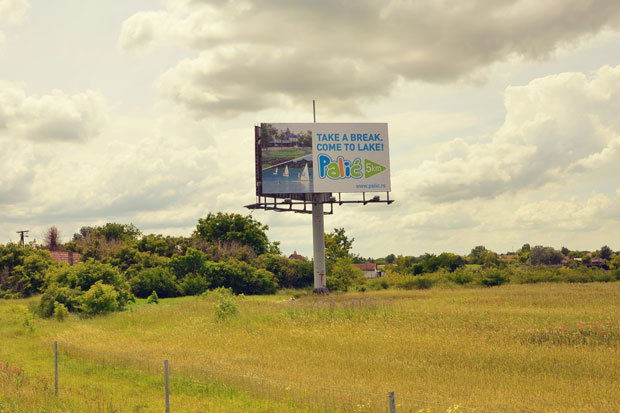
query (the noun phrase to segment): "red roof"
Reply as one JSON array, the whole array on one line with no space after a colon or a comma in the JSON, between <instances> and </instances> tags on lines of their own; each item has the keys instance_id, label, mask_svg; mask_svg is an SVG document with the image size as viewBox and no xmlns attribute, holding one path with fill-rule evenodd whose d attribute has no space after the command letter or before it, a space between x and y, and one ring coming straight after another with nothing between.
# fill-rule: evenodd
<instances>
[{"instance_id":1,"label":"red roof","mask_svg":"<svg viewBox=\"0 0 620 413\"><path fill-rule=\"evenodd\" d=\"M65 251L50 251L51 256L56 262L61 263L68 263L69 265L73 265L79 262L81 258L81 254L75 252Z\"/></svg>"},{"instance_id":2,"label":"red roof","mask_svg":"<svg viewBox=\"0 0 620 413\"><path fill-rule=\"evenodd\" d=\"M355 266L364 271L376 271L376 264L374 263L362 263L360 264L354 264Z\"/></svg>"},{"instance_id":3,"label":"red roof","mask_svg":"<svg viewBox=\"0 0 620 413\"><path fill-rule=\"evenodd\" d=\"M501 253L500 258L508 260L513 259L519 258L517 254L502 254Z\"/></svg>"},{"instance_id":4,"label":"red roof","mask_svg":"<svg viewBox=\"0 0 620 413\"><path fill-rule=\"evenodd\" d=\"M295 252L288 257L291 259L293 259L303 261L305 258L302 256L296 253L296 251L293 251Z\"/></svg>"}]
</instances>

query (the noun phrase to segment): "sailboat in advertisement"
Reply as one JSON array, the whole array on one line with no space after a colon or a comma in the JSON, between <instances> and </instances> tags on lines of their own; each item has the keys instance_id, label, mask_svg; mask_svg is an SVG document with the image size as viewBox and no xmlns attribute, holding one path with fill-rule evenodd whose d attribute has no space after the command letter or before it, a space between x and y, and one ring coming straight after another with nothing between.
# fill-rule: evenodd
<instances>
[{"instance_id":1,"label":"sailboat in advertisement","mask_svg":"<svg viewBox=\"0 0 620 413\"><path fill-rule=\"evenodd\" d=\"M287 166L286 164L285 169L282 175L283 177L287 177L289 176L289 172L288 165Z\"/></svg>"},{"instance_id":2,"label":"sailboat in advertisement","mask_svg":"<svg viewBox=\"0 0 620 413\"><path fill-rule=\"evenodd\" d=\"M308 167L308 163L307 162L304 166L303 170L299 178L300 181L304 181L309 182L310 180Z\"/></svg>"}]
</instances>

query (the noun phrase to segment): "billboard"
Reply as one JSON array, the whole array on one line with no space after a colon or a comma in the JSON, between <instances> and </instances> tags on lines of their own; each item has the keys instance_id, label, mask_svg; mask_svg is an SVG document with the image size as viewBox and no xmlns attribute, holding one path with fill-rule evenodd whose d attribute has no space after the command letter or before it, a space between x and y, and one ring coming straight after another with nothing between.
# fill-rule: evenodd
<instances>
[{"instance_id":1,"label":"billboard","mask_svg":"<svg viewBox=\"0 0 620 413\"><path fill-rule=\"evenodd\" d=\"M339 192L385 192L391 190L390 179L388 136L387 123L262 123L256 134L257 182L257 195L301 194Z\"/></svg>"}]
</instances>

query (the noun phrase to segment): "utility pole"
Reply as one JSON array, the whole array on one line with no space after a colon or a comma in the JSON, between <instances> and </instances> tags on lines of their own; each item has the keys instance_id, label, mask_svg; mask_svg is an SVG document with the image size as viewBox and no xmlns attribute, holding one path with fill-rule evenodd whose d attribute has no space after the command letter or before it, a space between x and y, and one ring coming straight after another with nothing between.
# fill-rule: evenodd
<instances>
[{"instance_id":1,"label":"utility pole","mask_svg":"<svg viewBox=\"0 0 620 413\"><path fill-rule=\"evenodd\" d=\"M25 237L28 237L27 232L28 234L29 230L20 230L22 231L17 231L18 234L20 234L20 243L22 247L25 245Z\"/></svg>"}]
</instances>

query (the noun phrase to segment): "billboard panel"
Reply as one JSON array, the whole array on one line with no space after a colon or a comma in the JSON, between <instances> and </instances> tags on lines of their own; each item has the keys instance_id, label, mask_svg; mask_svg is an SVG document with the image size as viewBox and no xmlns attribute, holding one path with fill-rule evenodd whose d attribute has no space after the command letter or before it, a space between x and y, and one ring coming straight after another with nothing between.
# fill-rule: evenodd
<instances>
[{"instance_id":1,"label":"billboard panel","mask_svg":"<svg viewBox=\"0 0 620 413\"><path fill-rule=\"evenodd\" d=\"M389 161L388 132L386 123L263 123L257 136L257 191L259 195L272 194L325 193L332 192L382 192L391 191Z\"/></svg>"}]
</instances>

